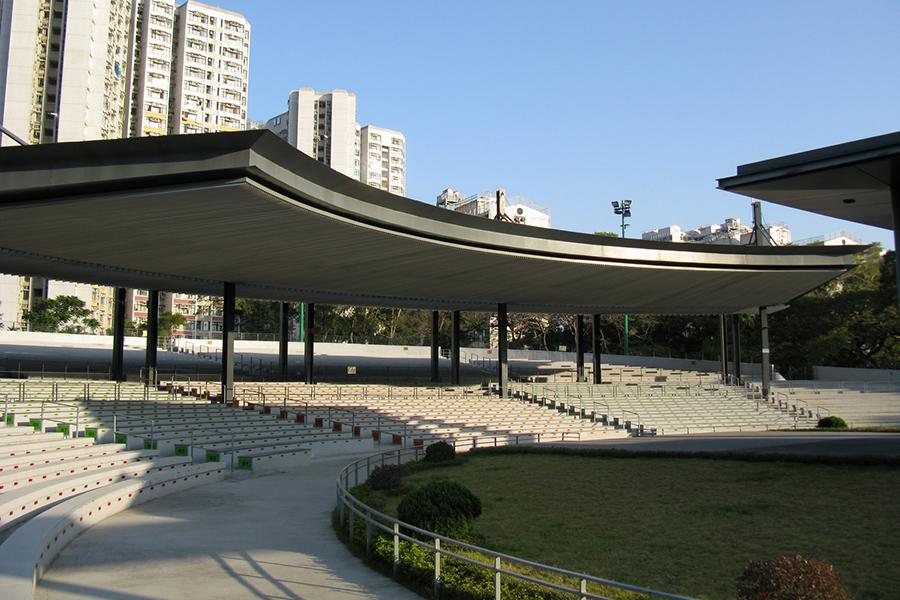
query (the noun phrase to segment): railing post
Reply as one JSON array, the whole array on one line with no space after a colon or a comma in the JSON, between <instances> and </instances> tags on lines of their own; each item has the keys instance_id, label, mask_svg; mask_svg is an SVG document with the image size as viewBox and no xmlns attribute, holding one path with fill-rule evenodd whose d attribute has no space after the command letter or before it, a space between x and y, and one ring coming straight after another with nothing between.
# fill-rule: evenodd
<instances>
[{"instance_id":1,"label":"railing post","mask_svg":"<svg viewBox=\"0 0 900 600\"><path fill-rule=\"evenodd\" d=\"M495 600L501 600L501 561L500 557L495 557L494 566L494 572L495 570L494 578L495 596Z\"/></svg>"},{"instance_id":2,"label":"railing post","mask_svg":"<svg viewBox=\"0 0 900 600\"><path fill-rule=\"evenodd\" d=\"M353 542L354 528L354 516L353 507L351 501L351 506L349 506L348 515L348 531L349 541L352 547Z\"/></svg>"},{"instance_id":3,"label":"railing post","mask_svg":"<svg viewBox=\"0 0 900 600\"><path fill-rule=\"evenodd\" d=\"M372 517L370 511L366 510L366 555L368 556L370 553L371 543L372 539L371 522Z\"/></svg>"},{"instance_id":4,"label":"railing post","mask_svg":"<svg viewBox=\"0 0 900 600\"><path fill-rule=\"evenodd\" d=\"M587 592L587 580L581 577L580 582L580 591L581 595L580 600L587 600L586 594Z\"/></svg>"},{"instance_id":5,"label":"railing post","mask_svg":"<svg viewBox=\"0 0 900 600\"><path fill-rule=\"evenodd\" d=\"M395 522L393 525L393 568L395 576L396 572L399 566L400 558L400 548L399 544L400 540L399 535L399 524Z\"/></svg>"},{"instance_id":6,"label":"railing post","mask_svg":"<svg viewBox=\"0 0 900 600\"><path fill-rule=\"evenodd\" d=\"M440 551L441 547L441 543L439 538L434 538L434 579L433 598L439 598L440 588L441 566L441 555Z\"/></svg>"}]
</instances>

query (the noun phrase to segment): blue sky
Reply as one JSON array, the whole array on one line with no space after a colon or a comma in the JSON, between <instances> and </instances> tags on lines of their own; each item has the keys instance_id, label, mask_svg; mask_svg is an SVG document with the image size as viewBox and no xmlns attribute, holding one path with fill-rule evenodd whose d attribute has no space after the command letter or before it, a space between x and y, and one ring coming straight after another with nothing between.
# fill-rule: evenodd
<instances>
[{"instance_id":1,"label":"blue sky","mask_svg":"<svg viewBox=\"0 0 900 600\"><path fill-rule=\"evenodd\" d=\"M442 189L453 186L469 194L501 187L551 208L555 228L581 231L614 230L617 223L609 201L627 198L634 200L630 237L652 228L676 223L688 228L734 216L750 221L749 199L716 190L715 178L733 175L737 164L900 130L900 3L895 0L730 2L486 1L303 2L295 0L209 0L247 15L252 27L249 116L260 121L283 111L291 88L344 89L357 93L358 121L401 130L408 139L408 196L431 203ZM893 247L891 232L764 204L765 221L788 223L797 239L844 229L867 241Z\"/></svg>"}]
</instances>

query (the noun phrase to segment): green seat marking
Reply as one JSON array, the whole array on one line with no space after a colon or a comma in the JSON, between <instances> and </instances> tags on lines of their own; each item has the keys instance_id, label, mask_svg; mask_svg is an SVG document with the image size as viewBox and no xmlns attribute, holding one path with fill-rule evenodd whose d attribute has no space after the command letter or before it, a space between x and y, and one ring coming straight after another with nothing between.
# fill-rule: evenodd
<instances>
[{"instance_id":1,"label":"green seat marking","mask_svg":"<svg viewBox=\"0 0 900 600\"><path fill-rule=\"evenodd\" d=\"M127 434L121 433L116 433L114 442L118 444L123 444L127 443Z\"/></svg>"},{"instance_id":2,"label":"green seat marking","mask_svg":"<svg viewBox=\"0 0 900 600\"><path fill-rule=\"evenodd\" d=\"M207 463L208 462L219 462L220 460L220 453L215 451L207 451L206 456Z\"/></svg>"},{"instance_id":3,"label":"green seat marking","mask_svg":"<svg viewBox=\"0 0 900 600\"><path fill-rule=\"evenodd\" d=\"M85 437L96 439L97 437L97 429L95 428L86 428L85 431Z\"/></svg>"},{"instance_id":4,"label":"green seat marking","mask_svg":"<svg viewBox=\"0 0 900 600\"><path fill-rule=\"evenodd\" d=\"M38 432L41 428L41 419L37 418L38 419L34 419L34 418L30 420L30 425Z\"/></svg>"},{"instance_id":5,"label":"green seat marking","mask_svg":"<svg viewBox=\"0 0 900 600\"><path fill-rule=\"evenodd\" d=\"M6 424L9 425L14 425L14 414L10 413L6 415Z\"/></svg>"},{"instance_id":6,"label":"green seat marking","mask_svg":"<svg viewBox=\"0 0 900 600\"><path fill-rule=\"evenodd\" d=\"M252 458L248 457L239 457L238 462L238 469L252 470Z\"/></svg>"},{"instance_id":7,"label":"green seat marking","mask_svg":"<svg viewBox=\"0 0 900 600\"><path fill-rule=\"evenodd\" d=\"M144 449L157 449L157 441L155 440L145 439L144 442Z\"/></svg>"},{"instance_id":8,"label":"green seat marking","mask_svg":"<svg viewBox=\"0 0 900 600\"><path fill-rule=\"evenodd\" d=\"M174 456L188 456L188 445L177 444L179 445L175 445L174 452Z\"/></svg>"},{"instance_id":9,"label":"green seat marking","mask_svg":"<svg viewBox=\"0 0 900 600\"><path fill-rule=\"evenodd\" d=\"M70 425L68 424L60 424L57 429L58 431L68 437L70 433Z\"/></svg>"}]
</instances>

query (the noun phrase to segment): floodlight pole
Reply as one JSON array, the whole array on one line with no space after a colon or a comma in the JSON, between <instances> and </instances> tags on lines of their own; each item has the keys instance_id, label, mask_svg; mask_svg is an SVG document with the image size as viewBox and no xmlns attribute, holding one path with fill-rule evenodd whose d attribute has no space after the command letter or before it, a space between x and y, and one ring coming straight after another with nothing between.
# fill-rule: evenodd
<instances>
[{"instance_id":1,"label":"floodlight pole","mask_svg":"<svg viewBox=\"0 0 900 600\"><path fill-rule=\"evenodd\" d=\"M621 216L621 236L623 240L626 236L626 230L628 226L626 222L626 217L631 216L630 209L632 202L629 200L623 200L621 205L617 202L612 202L614 213ZM624 314L624 355L629 355L629 318L628 314Z\"/></svg>"}]
</instances>

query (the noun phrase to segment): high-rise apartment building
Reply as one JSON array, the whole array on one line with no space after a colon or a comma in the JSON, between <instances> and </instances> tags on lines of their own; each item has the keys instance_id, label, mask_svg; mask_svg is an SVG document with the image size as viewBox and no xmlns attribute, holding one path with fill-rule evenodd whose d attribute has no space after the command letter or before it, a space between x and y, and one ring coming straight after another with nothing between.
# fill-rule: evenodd
<instances>
[{"instance_id":1,"label":"high-rise apartment building","mask_svg":"<svg viewBox=\"0 0 900 600\"><path fill-rule=\"evenodd\" d=\"M241 130L246 127L249 65L250 24L242 15L191 0L176 9L177 20L174 65L170 103L169 133L198 133Z\"/></svg>"},{"instance_id":2,"label":"high-rise apartment building","mask_svg":"<svg viewBox=\"0 0 900 600\"><path fill-rule=\"evenodd\" d=\"M360 179L360 129L356 119L356 94L339 89L328 92L319 92L310 88L303 88L289 93L287 111L268 120L265 126L299 150L349 177Z\"/></svg>"},{"instance_id":3,"label":"high-rise apartment building","mask_svg":"<svg viewBox=\"0 0 900 600\"><path fill-rule=\"evenodd\" d=\"M360 139L360 146L362 154L362 162L360 176L360 180L368 185L384 190L397 195L405 195L406 187L406 142L405 137L401 132L370 125L361 128Z\"/></svg>"},{"instance_id":4,"label":"high-rise apartment building","mask_svg":"<svg viewBox=\"0 0 900 600\"><path fill-rule=\"evenodd\" d=\"M246 126L249 61L250 25L242 15L190 0L176 8L174 0L0 0L0 123L30 143L116 138L120 137L241 130ZM3 145L15 143L4 136Z\"/></svg>"},{"instance_id":5,"label":"high-rise apartment building","mask_svg":"<svg viewBox=\"0 0 900 600\"><path fill-rule=\"evenodd\" d=\"M288 110L268 120L265 126L302 152L346 175L367 184L397 195L406 195L406 138L401 132L370 125L360 127L356 119L356 97L353 93L340 89L322 93L307 87L291 92L288 99Z\"/></svg>"},{"instance_id":6,"label":"high-rise apartment building","mask_svg":"<svg viewBox=\"0 0 900 600\"><path fill-rule=\"evenodd\" d=\"M133 0L0 0L0 119L6 127L30 143L39 143L120 137L125 132L128 60L133 37ZM3 145L15 143L4 138Z\"/></svg>"}]
</instances>

